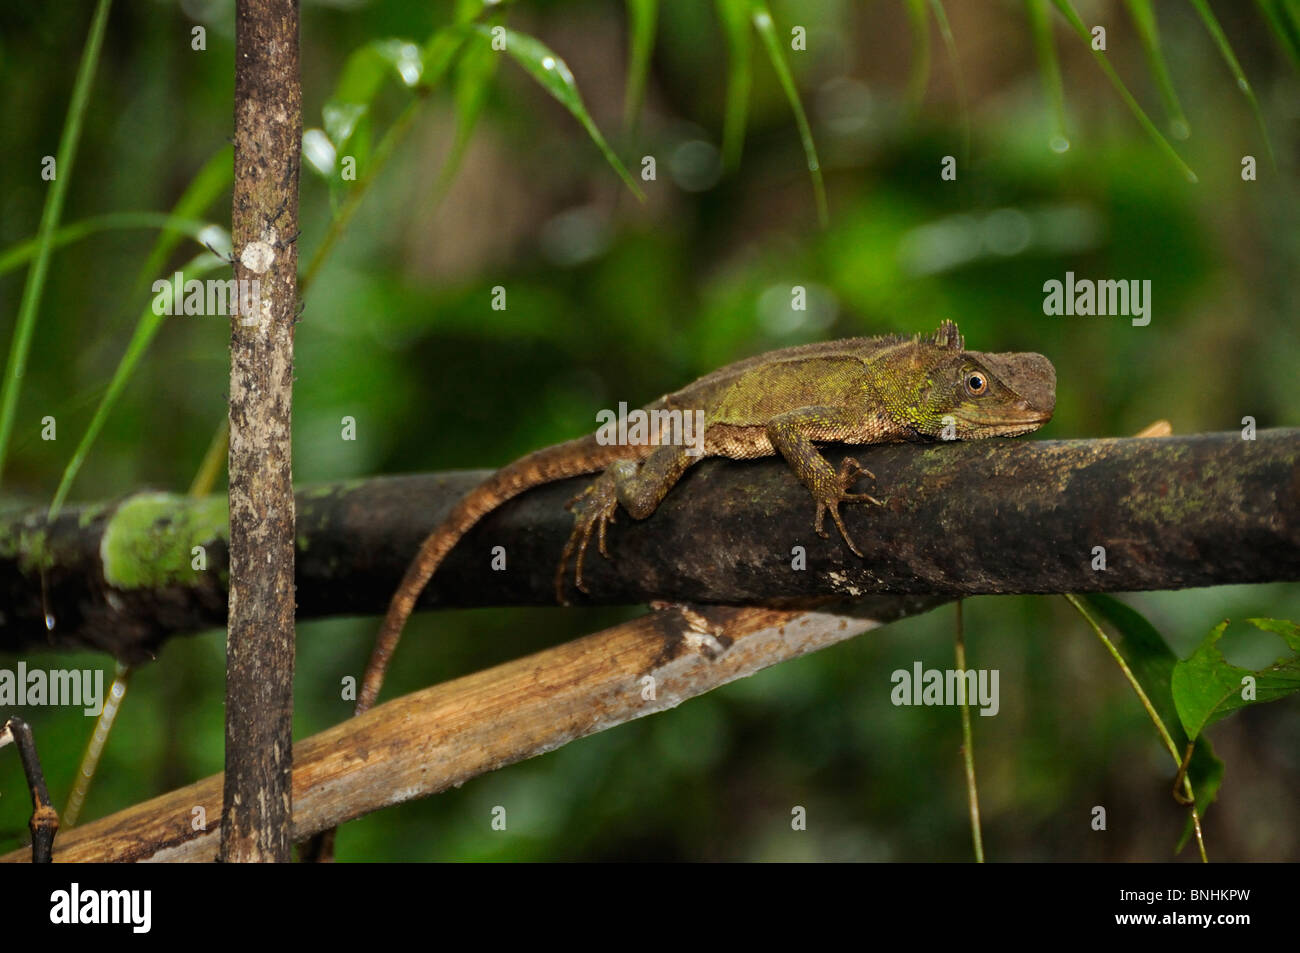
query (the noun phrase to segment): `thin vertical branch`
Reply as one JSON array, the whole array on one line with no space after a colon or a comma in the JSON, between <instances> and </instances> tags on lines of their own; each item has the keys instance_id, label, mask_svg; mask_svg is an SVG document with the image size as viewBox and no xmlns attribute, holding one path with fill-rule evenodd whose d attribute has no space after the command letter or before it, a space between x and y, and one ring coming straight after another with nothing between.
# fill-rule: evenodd
<instances>
[{"instance_id":1,"label":"thin vertical branch","mask_svg":"<svg viewBox=\"0 0 1300 953\"><path fill-rule=\"evenodd\" d=\"M16 745L28 784L33 804L33 814L28 825L32 835L32 863L52 863L52 845L59 826L59 819L50 799L30 727L21 718L11 717L0 728L0 748L11 742Z\"/></svg>"},{"instance_id":2,"label":"thin vertical branch","mask_svg":"<svg viewBox=\"0 0 1300 953\"><path fill-rule=\"evenodd\" d=\"M955 661L959 677L958 684L961 688L960 709L963 741L962 752L975 858L979 864L985 861L982 839L981 821L973 751L973 739L969 701L965 689L967 683L964 678L966 663L962 601L956 600L956 618Z\"/></svg>"},{"instance_id":3,"label":"thin vertical branch","mask_svg":"<svg viewBox=\"0 0 1300 953\"><path fill-rule=\"evenodd\" d=\"M294 638L295 509L291 477L291 422L294 328L297 298L297 198L302 132L297 0L239 0L236 9L235 135L232 237L236 255L235 278L253 290L254 307L242 305L232 321L229 462L230 573L226 705L226 753L220 858L224 861L289 861L291 856L292 691Z\"/></svg>"},{"instance_id":4,"label":"thin vertical branch","mask_svg":"<svg viewBox=\"0 0 1300 953\"><path fill-rule=\"evenodd\" d=\"M115 675L80 762L73 788L65 804L62 821L64 829L74 826L78 820L97 770L101 757L114 726L134 671L133 666L117 662Z\"/></svg>"}]
</instances>

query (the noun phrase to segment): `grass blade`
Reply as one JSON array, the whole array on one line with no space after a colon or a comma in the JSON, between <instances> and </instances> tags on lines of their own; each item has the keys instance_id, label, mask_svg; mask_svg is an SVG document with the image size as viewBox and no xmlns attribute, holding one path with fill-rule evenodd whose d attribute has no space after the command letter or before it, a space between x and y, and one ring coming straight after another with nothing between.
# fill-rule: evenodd
<instances>
[{"instance_id":1,"label":"grass blade","mask_svg":"<svg viewBox=\"0 0 1300 953\"><path fill-rule=\"evenodd\" d=\"M1052 106L1056 129L1048 146L1055 152L1062 153L1069 149L1066 120L1063 84L1046 0L1026 0L1026 6L1044 87Z\"/></svg>"},{"instance_id":2,"label":"grass blade","mask_svg":"<svg viewBox=\"0 0 1300 953\"><path fill-rule=\"evenodd\" d=\"M1158 25L1151 0L1125 0L1131 17L1136 27L1151 72L1161 96L1169 121L1171 134L1177 139L1186 139L1190 131L1189 124L1183 111L1174 86L1160 45Z\"/></svg>"},{"instance_id":3,"label":"grass blade","mask_svg":"<svg viewBox=\"0 0 1300 953\"><path fill-rule=\"evenodd\" d=\"M907 87L906 97L914 113L919 110L923 101L930 74L932 60L929 21L924 0L905 0L911 35L913 55Z\"/></svg>"},{"instance_id":4,"label":"grass blade","mask_svg":"<svg viewBox=\"0 0 1300 953\"><path fill-rule=\"evenodd\" d=\"M198 220L233 182L233 147L226 146L216 152L202 167L174 205L170 215L181 220ZM159 274L184 234L176 231L167 231L159 236L137 275L136 290L141 293L150 280ZM204 238L199 234L194 239L202 245Z\"/></svg>"},{"instance_id":5,"label":"grass blade","mask_svg":"<svg viewBox=\"0 0 1300 953\"><path fill-rule=\"evenodd\" d=\"M585 108L573 76L564 60L535 38L506 28L496 28L505 30L505 51L554 98L575 117L610 165L639 200L644 200L644 195L631 175L610 147ZM486 36L491 37L491 30L479 24L475 29Z\"/></svg>"},{"instance_id":6,"label":"grass blade","mask_svg":"<svg viewBox=\"0 0 1300 953\"><path fill-rule=\"evenodd\" d=\"M629 58L624 101L624 133L629 136L634 133L643 106L651 55L655 41L658 12L658 0L626 0L629 25Z\"/></svg>"},{"instance_id":7,"label":"grass blade","mask_svg":"<svg viewBox=\"0 0 1300 953\"><path fill-rule=\"evenodd\" d=\"M751 13L753 24L761 39L793 112L805 153L812 182L819 220L823 228L828 225L828 210L823 178L811 130L790 70L776 35L772 16L764 0L752 0Z\"/></svg>"},{"instance_id":8,"label":"grass blade","mask_svg":"<svg viewBox=\"0 0 1300 953\"><path fill-rule=\"evenodd\" d=\"M199 236L209 223L196 219L185 219L164 213L152 212L118 212L84 219L59 228L51 239L51 249L57 249L104 231L143 229L157 229L198 240ZM34 258L40 246L39 239L34 238L14 244L0 254L0 275L12 270Z\"/></svg>"},{"instance_id":9,"label":"grass blade","mask_svg":"<svg viewBox=\"0 0 1300 953\"><path fill-rule=\"evenodd\" d=\"M90 449L134 371L165 317L154 313L152 297L141 314L132 337L88 426L66 467L49 509L49 519L57 515ZM204 276L228 264L220 258L205 251L182 268L187 280Z\"/></svg>"},{"instance_id":10,"label":"grass blade","mask_svg":"<svg viewBox=\"0 0 1300 953\"><path fill-rule=\"evenodd\" d=\"M1214 40L1223 58L1236 79L1238 87L1247 98L1260 130L1271 165L1276 169L1276 162L1271 142L1259 103L1229 42L1212 10L1209 6L1207 0L1190 0L1191 5L1196 9L1206 29Z\"/></svg>"},{"instance_id":11,"label":"grass blade","mask_svg":"<svg viewBox=\"0 0 1300 953\"><path fill-rule=\"evenodd\" d=\"M749 17L749 0L717 0L716 7L722 26L727 48L727 83L725 97L722 151L724 169L730 172L739 167L745 135L753 80L752 39Z\"/></svg>"},{"instance_id":12,"label":"grass blade","mask_svg":"<svg viewBox=\"0 0 1300 953\"><path fill-rule=\"evenodd\" d=\"M38 232L38 248L25 284L4 379L3 396L0 400L0 475L3 471L38 311L43 291L53 244L75 158L90 89L101 51L111 0L99 0L93 16L75 81L56 156L55 178L46 197Z\"/></svg>"},{"instance_id":13,"label":"grass blade","mask_svg":"<svg viewBox=\"0 0 1300 953\"><path fill-rule=\"evenodd\" d=\"M1271 30L1297 70L1300 70L1300 18L1288 4L1288 0L1256 0L1257 5Z\"/></svg>"},{"instance_id":14,"label":"grass blade","mask_svg":"<svg viewBox=\"0 0 1300 953\"><path fill-rule=\"evenodd\" d=\"M931 0L931 7L953 71L954 83L958 96L962 127L962 164L964 168L969 163L970 138L970 118L965 86L954 39L942 0Z\"/></svg>"},{"instance_id":15,"label":"grass blade","mask_svg":"<svg viewBox=\"0 0 1300 953\"><path fill-rule=\"evenodd\" d=\"M50 517L57 515L71 488L78 473L115 403L162 323L161 316L155 315L149 305L139 318L134 334L87 428L65 468L51 503ZM218 151L202 168L176 203L169 218L188 220L205 212L229 185L233 175L232 149L227 147ZM137 292L143 290L150 278L158 275L182 236L178 231L168 231L159 236L136 279ZM211 260L219 264L220 260L206 253L194 261ZM205 271L216 269L215 264Z\"/></svg>"},{"instance_id":16,"label":"grass blade","mask_svg":"<svg viewBox=\"0 0 1300 953\"><path fill-rule=\"evenodd\" d=\"M1094 58L1135 117L1159 147L1190 182L1199 182L1198 178L1148 116L1111 65L1103 52L1092 49L1090 33L1069 0L1053 0L1054 5L1093 54Z\"/></svg>"}]
</instances>

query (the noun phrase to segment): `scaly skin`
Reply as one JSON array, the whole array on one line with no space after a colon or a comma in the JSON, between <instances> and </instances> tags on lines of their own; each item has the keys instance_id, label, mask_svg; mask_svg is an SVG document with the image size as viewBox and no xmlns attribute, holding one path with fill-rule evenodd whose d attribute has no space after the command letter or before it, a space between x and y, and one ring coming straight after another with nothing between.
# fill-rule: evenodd
<instances>
[{"instance_id":1,"label":"scaly skin","mask_svg":"<svg viewBox=\"0 0 1300 953\"><path fill-rule=\"evenodd\" d=\"M691 456L684 445L603 445L592 435L532 453L503 468L465 497L440 526L426 538L393 597L366 672L356 706L357 715L372 707L403 627L430 578L459 539L488 512L534 486L596 471L597 479L568 504L576 519L556 572L557 599L563 603L567 566L573 558L576 587L585 592L581 569L593 532L600 552L607 556L606 529L620 506L636 519L648 518L689 467L712 455L745 460L781 453L816 503L814 529L825 537L824 518L828 513L851 550L861 556L840 519L840 502L878 502L869 494L848 492L860 475L872 476L855 459L846 459L837 472L814 445L826 441L865 445L921 439L967 439L1025 434L1048 422L1054 409L1055 373L1043 355L967 352L955 324L945 321L935 334L923 337L886 336L825 342L770 352L724 367L643 409L705 412L704 452Z\"/></svg>"}]
</instances>

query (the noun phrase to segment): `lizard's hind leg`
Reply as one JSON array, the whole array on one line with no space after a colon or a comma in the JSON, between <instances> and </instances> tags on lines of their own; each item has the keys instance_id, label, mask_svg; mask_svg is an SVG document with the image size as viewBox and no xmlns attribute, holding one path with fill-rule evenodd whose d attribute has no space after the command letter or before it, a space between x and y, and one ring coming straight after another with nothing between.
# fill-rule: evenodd
<instances>
[{"instance_id":1,"label":"lizard's hind leg","mask_svg":"<svg viewBox=\"0 0 1300 953\"><path fill-rule=\"evenodd\" d=\"M587 592L582 576L583 562L593 532L597 533L598 549L602 556L609 557L606 541L606 525L614 520L619 504L635 519L644 519L651 515L685 471L703 457L688 453L683 446L663 445L655 449L642 461L623 459L613 463L579 495L570 500L567 508L575 514L574 528L564 549L556 573L557 600L564 605L564 579L569 557L575 557L575 584L580 591Z\"/></svg>"},{"instance_id":2,"label":"lizard's hind leg","mask_svg":"<svg viewBox=\"0 0 1300 953\"><path fill-rule=\"evenodd\" d=\"M607 559L606 526L615 519L618 503L612 471L608 468L581 492L568 501L565 508L574 514L574 525L557 565L555 579L557 601L563 605L568 604L565 595L565 577L570 558L576 554L575 567L575 584L580 591L587 592L582 576L583 562L593 531L597 533L598 549Z\"/></svg>"}]
</instances>

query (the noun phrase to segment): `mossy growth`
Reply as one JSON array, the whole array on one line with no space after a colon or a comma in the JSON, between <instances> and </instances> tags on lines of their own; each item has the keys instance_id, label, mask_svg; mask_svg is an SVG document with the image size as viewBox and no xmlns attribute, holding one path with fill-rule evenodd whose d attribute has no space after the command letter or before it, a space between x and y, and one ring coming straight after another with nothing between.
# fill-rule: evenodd
<instances>
[{"instance_id":1,"label":"mossy growth","mask_svg":"<svg viewBox=\"0 0 1300 953\"><path fill-rule=\"evenodd\" d=\"M101 542L100 551L105 581L118 589L159 588L174 584L192 585L202 581L209 568L196 569L193 548L229 538L227 499L223 494L199 499L163 493L143 493L130 498L122 504L108 521Z\"/></svg>"}]
</instances>

